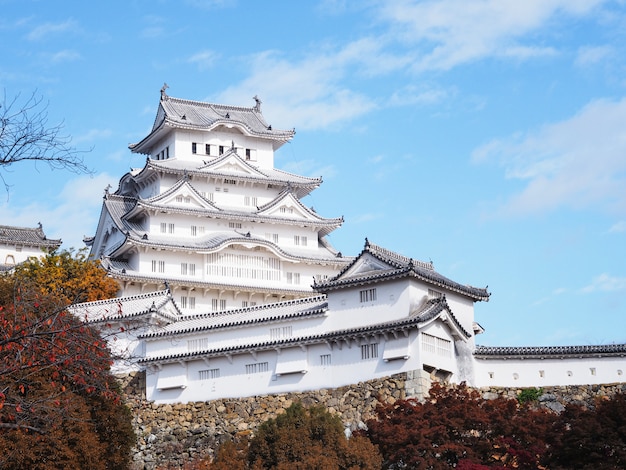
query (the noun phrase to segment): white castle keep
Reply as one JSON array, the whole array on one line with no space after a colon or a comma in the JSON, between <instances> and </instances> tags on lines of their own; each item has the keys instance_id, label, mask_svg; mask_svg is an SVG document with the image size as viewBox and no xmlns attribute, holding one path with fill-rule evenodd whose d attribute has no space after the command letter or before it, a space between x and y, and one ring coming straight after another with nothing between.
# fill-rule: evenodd
<instances>
[{"instance_id":1,"label":"white castle keep","mask_svg":"<svg viewBox=\"0 0 626 470\"><path fill-rule=\"evenodd\" d=\"M403 372L425 388L433 377L457 383L463 381L475 386L531 386L621 382L626 364L626 345L509 348L477 346L475 337L484 330L474 319L474 303L490 299L487 289L460 284L438 273L433 265L397 254L367 241L358 256L342 256L325 237L343 223L342 217L324 218L300 201L323 181L293 174L274 168L274 151L294 137L294 131L276 130L264 120L258 97L253 107L236 107L172 98L163 87L155 122L149 135L129 149L148 156L144 167L123 175L115 192L106 191L95 236L86 240L92 254L121 286L119 298L73 306L74 313L89 322L100 325L113 350L120 356L117 369L146 369L146 397L158 403L185 402L337 387Z\"/></svg>"}]
</instances>

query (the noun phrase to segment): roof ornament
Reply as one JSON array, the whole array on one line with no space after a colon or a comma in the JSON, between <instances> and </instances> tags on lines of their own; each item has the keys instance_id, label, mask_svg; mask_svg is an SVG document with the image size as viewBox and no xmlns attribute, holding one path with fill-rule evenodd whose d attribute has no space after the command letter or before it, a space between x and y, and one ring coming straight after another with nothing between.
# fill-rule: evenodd
<instances>
[{"instance_id":1,"label":"roof ornament","mask_svg":"<svg viewBox=\"0 0 626 470\"><path fill-rule=\"evenodd\" d=\"M225 118L230 119L230 115L228 111L225 116Z\"/></svg>"},{"instance_id":2,"label":"roof ornament","mask_svg":"<svg viewBox=\"0 0 626 470\"><path fill-rule=\"evenodd\" d=\"M161 95L161 100L166 100L168 97L166 93L166 89L170 87L166 84L168 83L164 83L164 84L160 91Z\"/></svg>"},{"instance_id":3,"label":"roof ornament","mask_svg":"<svg viewBox=\"0 0 626 470\"><path fill-rule=\"evenodd\" d=\"M255 101L254 111L257 112L261 112L261 106L262 102L260 99L256 94L253 98Z\"/></svg>"},{"instance_id":4,"label":"roof ornament","mask_svg":"<svg viewBox=\"0 0 626 470\"><path fill-rule=\"evenodd\" d=\"M365 248L369 247L370 243L367 237L365 239Z\"/></svg>"},{"instance_id":5,"label":"roof ornament","mask_svg":"<svg viewBox=\"0 0 626 470\"><path fill-rule=\"evenodd\" d=\"M272 125L269 125L267 129L267 130L271 131L272 129Z\"/></svg>"},{"instance_id":6,"label":"roof ornament","mask_svg":"<svg viewBox=\"0 0 626 470\"><path fill-rule=\"evenodd\" d=\"M112 187L111 184L109 184L105 187L104 191L104 195L107 196L109 195L109 191Z\"/></svg>"},{"instance_id":7,"label":"roof ornament","mask_svg":"<svg viewBox=\"0 0 626 470\"><path fill-rule=\"evenodd\" d=\"M231 140L231 149L234 150L235 148L234 140Z\"/></svg>"}]
</instances>

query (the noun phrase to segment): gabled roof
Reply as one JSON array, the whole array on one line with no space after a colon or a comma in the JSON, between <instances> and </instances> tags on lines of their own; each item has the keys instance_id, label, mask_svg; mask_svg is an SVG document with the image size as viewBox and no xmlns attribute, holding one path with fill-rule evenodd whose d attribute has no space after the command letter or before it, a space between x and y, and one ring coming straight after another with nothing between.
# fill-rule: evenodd
<instances>
[{"instance_id":1,"label":"gabled roof","mask_svg":"<svg viewBox=\"0 0 626 470\"><path fill-rule=\"evenodd\" d=\"M474 357L482 359L545 359L556 358L560 359L590 357L602 357L611 356L626 357L626 344L610 344L606 345L561 346L533 347L497 347L477 346L474 352Z\"/></svg>"},{"instance_id":2,"label":"gabled roof","mask_svg":"<svg viewBox=\"0 0 626 470\"><path fill-rule=\"evenodd\" d=\"M324 292L349 286L355 286L409 277L415 278L437 287L446 289L469 297L476 301L488 301L490 295L486 288L480 288L460 284L447 278L435 271L432 263L427 263L409 258L371 243L366 239L365 246L361 253L335 277L314 285L314 289L320 292Z\"/></svg>"},{"instance_id":3,"label":"gabled roof","mask_svg":"<svg viewBox=\"0 0 626 470\"><path fill-rule=\"evenodd\" d=\"M208 160L200 161L195 165L191 162L174 159L164 160L155 160L148 158L145 167L140 170L133 170L120 180L120 186L115 194L128 194L127 190L121 187L123 182L130 178L137 181L147 178L151 178L154 173L164 173L182 177L186 175L191 178L196 177L222 179L233 179L250 183L257 183L263 185L272 185L282 188L290 185L299 198L304 197L322 184L322 177L308 177L298 175L274 168L265 168L261 171L248 172L240 171L233 171L233 166L222 168L215 168L210 164L228 156L220 156L209 162ZM243 165L250 166L237 155L236 157Z\"/></svg>"},{"instance_id":4,"label":"gabled roof","mask_svg":"<svg viewBox=\"0 0 626 470\"><path fill-rule=\"evenodd\" d=\"M152 147L169 128L201 130L209 131L221 126L238 129L242 134L273 141L275 150L295 135L295 130L276 130L266 122L261 112L261 101L255 97L256 103L254 107L239 107L175 98L167 95L164 86L161 91L161 98L151 133L138 143L128 146L133 153L152 154Z\"/></svg>"},{"instance_id":5,"label":"gabled roof","mask_svg":"<svg viewBox=\"0 0 626 470\"><path fill-rule=\"evenodd\" d=\"M62 243L61 239L48 239L43 231L41 224L35 228L16 227L14 226L0 225L0 243L23 246L29 246L47 249L57 249Z\"/></svg>"},{"instance_id":6,"label":"gabled roof","mask_svg":"<svg viewBox=\"0 0 626 470\"><path fill-rule=\"evenodd\" d=\"M328 304L324 295L311 297L249 307L226 311L186 317L157 331L144 334L141 338L155 338L174 335L188 334L219 329L247 326L258 323L267 323L289 319L293 319L324 315L328 309Z\"/></svg>"},{"instance_id":7,"label":"gabled roof","mask_svg":"<svg viewBox=\"0 0 626 470\"><path fill-rule=\"evenodd\" d=\"M171 292L167 288L166 290L136 295L82 303L70 306L68 310L74 315L87 323L99 323L115 321L138 319L144 316L157 317L166 322L175 322L182 314L172 297Z\"/></svg>"},{"instance_id":8,"label":"gabled roof","mask_svg":"<svg viewBox=\"0 0 626 470\"><path fill-rule=\"evenodd\" d=\"M246 353L324 343L339 342L372 335L399 332L405 332L411 329L419 328L429 323L438 316L445 316L444 321L450 324L448 320L452 319L460 329L453 325L453 333L462 332L464 338L470 337L457 322L444 299L435 299L426 305L424 309L414 313L407 317L402 319L363 326L286 339L252 343L243 342L237 345L219 348L209 348L201 351L172 354L143 358L139 362L145 364L169 362L188 360ZM177 325L170 325L165 328L175 328Z\"/></svg>"}]
</instances>

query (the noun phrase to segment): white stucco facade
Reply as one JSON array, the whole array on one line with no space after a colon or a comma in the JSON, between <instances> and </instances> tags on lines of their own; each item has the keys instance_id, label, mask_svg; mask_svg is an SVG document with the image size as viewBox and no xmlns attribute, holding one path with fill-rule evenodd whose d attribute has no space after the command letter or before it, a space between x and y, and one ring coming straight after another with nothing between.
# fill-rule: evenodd
<instances>
[{"instance_id":1,"label":"white stucco facade","mask_svg":"<svg viewBox=\"0 0 626 470\"><path fill-rule=\"evenodd\" d=\"M337 387L408 371L412 377L434 378L477 386L531 387L622 382L626 359L626 345L547 348L477 346L482 327L475 320L475 303L489 300L487 289L458 283L437 272L432 264L415 260L368 242L356 257L344 256L329 244L326 236L344 223L342 218L324 218L301 201L321 184L321 180L292 174L274 168L274 152L293 137L294 131L274 130L263 118L259 99L252 109L170 98L163 88L155 122L150 134L130 149L147 156L146 165L123 175L116 190L106 190L96 235L87 241L92 253L120 284L120 298L76 306L76 313L94 324L109 325L102 330L120 357L119 370L138 368L146 370L146 396L158 403L185 402Z\"/></svg>"}]
</instances>

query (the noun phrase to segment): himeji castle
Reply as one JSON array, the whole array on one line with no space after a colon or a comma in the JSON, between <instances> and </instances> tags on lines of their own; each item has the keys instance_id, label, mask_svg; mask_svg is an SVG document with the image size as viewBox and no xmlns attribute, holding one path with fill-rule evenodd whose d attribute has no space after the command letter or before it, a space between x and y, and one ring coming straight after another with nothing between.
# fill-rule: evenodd
<instances>
[{"instance_id":1,"label":"himeji castle","mask_svg":"<svg viewBox=\"0 0 626 470\"><path fill-rule=\"evenodd\" d=\"M129 150L147 156L145 165L122 176L116 189L106 188L96 235L85 240L97 260L120 285L119 298L74 305L71 310L85 321L100 326L118 357L117 371L145 370L147 399L160 403L186 402L338 387L404 372L419 393L426 392L432 379L481 386L518 387L621 382L626 364L626 345L551 347L479 347L476 338L484 329L475 319L474 304L490 300L489 290L454 281L437 272L432 263L410 258L366 240L360 254L344 257L329 242L326 236L343 224L342 217L325 218L301 201L322 183L321 179L296 175L274 168L274 152L294 137L295 131L274 129L262 116L260 100L255 97L253 107L237 107L169 97L164 85L152 131Z\"/></svg>"}]
</instances>

